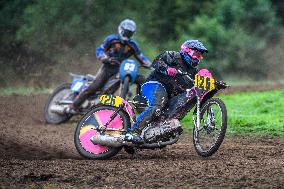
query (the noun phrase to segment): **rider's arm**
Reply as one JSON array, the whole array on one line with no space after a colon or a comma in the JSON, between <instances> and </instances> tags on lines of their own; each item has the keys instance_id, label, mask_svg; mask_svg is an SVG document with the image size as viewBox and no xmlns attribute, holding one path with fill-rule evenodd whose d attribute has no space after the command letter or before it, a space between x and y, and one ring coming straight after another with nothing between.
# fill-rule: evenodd
<instances>
[{"instance_id":1,"label":"rider's arm","mask_svg":"<svg viewBox=\"0 0 284 189\"><path fill-rule=\"evenodd\" d=\"M104 51L104 44L101 44L100 46L96 48L96 55L99 60L101 60L106 57L107 57L107 56Z\"/></svg>"},{"instance_id":2,"label":"rider's arm","mask_svg":"<svg viewBox=\"0 0 284 189\"><path fill-rule=\"evenodd\" d=\"M104 41L100 46L96 48L96 55L99 60L103 60L104 58L108 57L106 53L105 52L108 47L109 49L109 46L114 37L114 35L111 35L107 36L104 40Z\"/></svg>"},{"instance_id":3,"label":"rider's arm","mask_svg":"<svg viewBox=\"0 0 284 189\"><path fill-rule=\"evenodd\" d=\"M140 54L135 54L134 56L140 63L141 64L144 66L149 68L150 66L151 68L152 63L151 62L144 54L140 52Z\"/></svg>"},{"instance_id":4,"label":"rider's arm","mask_svg":"<svg viewBox=\"0 0 284 189\"><path fill-rule=\"evenodd\" d=\"M167 75L168 74L167 69L171 67L170 65L171 61L169 55L168 57L168 52L165 52L161 54L155 58L152 64L152 66L155 70L159 72Z\"/></svg>"},{"instance_id":5,"label":"rider's arm","mask_svg":"<svg viewBox=\"0 0 284 189\"><path fill-rule=\"evenodd\" d=\"M147 68L151 67L151 62L140 50L137 44L134 40L131 40L130 43L133 48L135 52L134 51L134 56L139 63L145 67L149 67Z\"/></svg>"}]
</instances>

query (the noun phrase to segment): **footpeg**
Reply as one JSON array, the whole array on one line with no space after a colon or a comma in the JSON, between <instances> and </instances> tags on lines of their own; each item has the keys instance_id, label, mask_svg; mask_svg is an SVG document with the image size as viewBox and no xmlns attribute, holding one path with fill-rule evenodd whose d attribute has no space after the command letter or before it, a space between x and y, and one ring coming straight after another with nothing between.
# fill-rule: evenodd
<instances>
[{"instance_id":1,"label":"footpeg","mask_svg":"<svg viewBox=\"0 0 284 189\"><path fill-rule=\"evenodd\" d=\"M126 134L124 138L124 140L128 142L132 142L134 144L143 144L144 143L143 139L139 136L130 134Z\"/></svg>"}]
</instances>

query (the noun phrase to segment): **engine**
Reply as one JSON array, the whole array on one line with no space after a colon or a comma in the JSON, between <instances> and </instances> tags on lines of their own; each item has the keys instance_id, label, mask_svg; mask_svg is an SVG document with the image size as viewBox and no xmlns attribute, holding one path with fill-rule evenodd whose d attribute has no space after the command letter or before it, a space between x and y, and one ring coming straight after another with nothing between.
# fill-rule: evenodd
<instances>
[{"instance_id":1,"label":"engine","mask_svg":"<svg viewBox=\"0 0 284 189\"><path fill-rule=\"evenodd\" d=\"M175 119L171 119L163 122L150 123L152 124L143 130L144 140L148 143L152 143L162 141L167 141L171 138L175 138L176 137L182 133L182 129L179 120Z\"/></svg>"}]
</instances>

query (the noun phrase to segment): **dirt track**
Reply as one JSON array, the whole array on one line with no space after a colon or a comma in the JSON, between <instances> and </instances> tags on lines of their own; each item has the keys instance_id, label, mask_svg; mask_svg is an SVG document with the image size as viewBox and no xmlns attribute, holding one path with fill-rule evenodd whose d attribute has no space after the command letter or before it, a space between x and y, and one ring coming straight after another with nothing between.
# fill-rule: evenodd
<instances>
[{"instance_id":1,"label":"dirt track","mask_svg":"<svg viewBox=\"0 0 284 189\"><path fill-rule=\"evenodd\" d=\"M229 188L284 188L284 138L246 138L234 137L226 138L218 153L209 158L201 158L194 151L191 140L191 136L185 135L179 143L162 150L151 150L139 151L133 157L123 151L110 160L98 161L85 160L78 155L73 144L73 136L76 120L68 124L58 126L46 125L43 120L42 115L43 105L47 97L42 95L28 97L20 96L0 97L0 188L40 187L53 188L63 187L88 188L92 187L125 188L155 188L159 187L166 188L218 188L222 187Z\"/></svg>"}]
</instances>

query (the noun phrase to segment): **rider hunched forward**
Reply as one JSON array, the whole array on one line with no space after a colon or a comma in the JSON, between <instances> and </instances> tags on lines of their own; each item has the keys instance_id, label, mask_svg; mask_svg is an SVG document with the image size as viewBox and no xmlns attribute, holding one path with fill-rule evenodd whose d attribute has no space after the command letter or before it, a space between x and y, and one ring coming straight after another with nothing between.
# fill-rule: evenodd
<instances>
[{"instance_id":1,"label":"rider hunched forward","mask_svg":"<svg viewBox=\"0 0 284 189\"><path fill-rule=\"evenodd\" d=\"M145 67L151 67L151 63L147 57L141 52L136 42L132 38L136 30L136 25L134 21L129 19L125 19L119 24L118 29L118 34L113 34L106 37L103 43L96 50L96 55L99 60L103 63L100 68L93 83L85 90L78 95L70 106L65 109L66 113L73 113L77 112L83 102L90 96L96 93L100 89L101 89L108 79L117 74L119 70L119 64L124 60L128 58L133 55L137 59L139 63ZM135 81L139 90L141 85L145 80L144 76L138 75Z\"/></svg>"},{"instance_id":2,"label":"rider hunched forward","mask_svg":"<svg viewBox=\"0 0 284 189\"><path fill-rule=\"evenodd\" d=\"M185 89L192 88L193 86L193 82L189 83L180 75L179 75L177 70L181 70L188 73L192 79L197 72L196 66L198 66L200 62L203 57L203 53L208 51L205 47L200 41L196 40L188 40L183 43L179 52L173 51L167 51L161 54L155 58L152 64L153 68L155 69L146 80L146 81L142 86L141 91L144 98L146 98L148 105L144 112L141 113L134 124L129 134L127 134L125 140L130 141L135 143L139 143L143 142L140 136L142 130L145 127L157 116L159 116L162 109L164 108L168 101L168 99L178 95L185 91Z\"/></svg>"}]
</instances>

